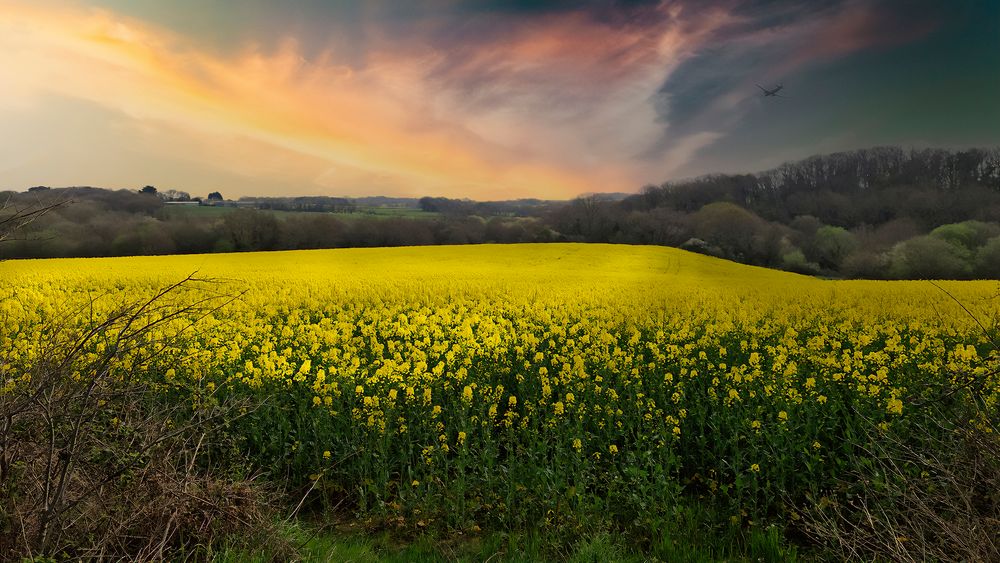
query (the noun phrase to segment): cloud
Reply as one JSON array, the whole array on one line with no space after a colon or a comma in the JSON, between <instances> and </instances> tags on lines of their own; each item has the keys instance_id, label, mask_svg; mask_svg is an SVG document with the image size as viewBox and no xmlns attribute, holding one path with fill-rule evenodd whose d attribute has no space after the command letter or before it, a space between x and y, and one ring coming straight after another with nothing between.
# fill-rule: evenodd
<instances>
[{"instance_id":1,"label":"cloud","mask_svg":"<svg viewBox=\"0 0 1000 563\"><path fill-rule=\"evenodd\" d=\"M14 125L24 132L31 124L3 116L39 114L69 98L88 103L78 107L59 106L69 128L75 119L102 110L129 124L129 135L82 120L73 138L87 138L92 148L122 147L122 138L132 139L130 172L148 161L164 183L180 188L203 185L206 171L230 193L294 190L303 193L433 195L487 199L515 197L569 197L586 192L630 190L683 168L737 123L748 98L744 86L874 45L908 40L904 28L894 28L879 3L844 0L822 3L758 1L537 2L373 2L342 13L313 0L279 9L258 2L246 7L245 28L258 34L251 39L222 26L224 10L181 2L190 9L201 9L220 26L218 36L242 38L220 46L201 35L122 14L132 4L107 0L119 10L90 8L57 1L0 0L0 88L0 126L8 125L0 150L19 155ZM52 151L36 182L45 184L45 169L69 178L82 165L64 146ZM126 173L100 174L88 165L90 175L127 183ZM173 13L162 4L145 2L146 9L166 17ZM134 178L134 183L157 182L157 178Z\"/></svg>"},{"instance_id":2,"label":"cloud","mask_svg":"<svg viewBox=\"0 0 1000 563\"><path fill-rule=\"evenodd\" d=\"M690 146L689 139L705 138L704 133L712 133L715 140L726 138L724 133L737 129L746 114L758 107L759 92L754 84L772 85L783 82L787 85L804 71L858 53L910 43L926 36L938 26L940 13L918 1L909 5L893 0L829 0L813 2L761 1L725 2L730 18L723 25L716 26L694 55L686 59L664 82L659 89L657 105L661 121L669 125L658 142L653 145L646 156L655 159L679 146ZM703 147L711 144L693 143Z\"/></svg>"},{"instance_id":3,"label":"cloud","mask_svg":"<svg viewBox=\"0 0 1000 563\"><path fill-rule=\"evenodd\" d=\"M341 63L337 53L329 50L307 59L296 39L290 37L268 50L248 45L228 57L204 51L187 38L105 10L43 9L7 2L1 25L13 32L0 39L4 67L17 77L20 104L47 94L79 98L113 109L150 124L167 123L191 136L190 147L206 148L203 138L240 136L330 163L323 175L299 180L337 192L362 193L372 188L358 183L377 176L382 187L395 193L485 197L542 196L565 197L598 189L620 189L634 181L622 159L630 145L649 137L642 99L662 76L660 63L672 56L681 38L672 32L651 38L639 33L621 32L583 14L553 15L464 49L459 57L442 45L448 38L414 38L412 43L375 38L362 67ZM246 164L210 150L190 155L236 172ZM641 118L629 124L630 115L620 115L624 98ZM625 148L609 154L587 148ZM180 173L168 180L179 184L186 178ZM596 78L601 87L588 86Z\"/></svg>"}]
</instances>

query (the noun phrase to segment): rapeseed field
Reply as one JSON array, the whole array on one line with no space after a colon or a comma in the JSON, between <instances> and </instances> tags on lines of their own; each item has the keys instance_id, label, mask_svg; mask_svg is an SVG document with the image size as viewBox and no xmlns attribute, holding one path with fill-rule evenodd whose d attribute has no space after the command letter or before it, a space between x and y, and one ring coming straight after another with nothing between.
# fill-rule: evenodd
<instances>
[{"instance_id":1,"label":"rapeseed field","mask_svg":"<svg viewBox=\"0 0 1000 563\"><path fill-rule=\"evenodd\" d=\"M737 264L663 247L549 244L332 250L188 256L22 261L0 263L0 349L11 352L0 363L0 393L10 393L32 375L16 368L36 361L57 321L90 323L127 301L142 300L193 273L197 279L169 297L179 302L209 297L219 304L193 318L181 315L145 335L147 346L121 367L123 378L139 371L173 400L196 404L233 396L259 399L259 406L229 425L248 468L312 487L340 506L383 522L420 526L436 523L459 529L498 526L582 527L592 514L604 514L624 523L638 522L686 498L708 503L738 526L797 519L799 507L826 497L868 446L862 427L891 432L921 423L927 389L977 376L987 379L976 398L992 410L1000 397L995 349L988 330L998 322L1000 286L997 282L924 282L828 281ZM110 344L97 340L93 353Z\"/></svg>"}]
</instances>

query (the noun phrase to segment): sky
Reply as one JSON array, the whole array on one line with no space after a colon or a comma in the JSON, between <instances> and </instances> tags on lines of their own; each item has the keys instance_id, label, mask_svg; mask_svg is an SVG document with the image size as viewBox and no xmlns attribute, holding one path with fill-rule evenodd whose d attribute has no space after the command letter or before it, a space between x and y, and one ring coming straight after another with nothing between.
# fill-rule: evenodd
<instances>
[{"instance_id":1,"label":"sky","mask_svg":"<svg viewBox=\"0 0 1000 563\"><path fill-rule=\"evenodd\" d=\"M200 195L219 190L228 198L259 195L436 196L490 200L524 198L564 199L595 192L634 192L647 185L710 173L752 172L815 154L890 144L955 148L1000 145L1000 2L993 0L751 0L582 1L312 0L0 0L0 189L24 189L34 185L177 189ZM763 97L757 86L783 85L784 98Z\"/></svg>"}]
</instances>

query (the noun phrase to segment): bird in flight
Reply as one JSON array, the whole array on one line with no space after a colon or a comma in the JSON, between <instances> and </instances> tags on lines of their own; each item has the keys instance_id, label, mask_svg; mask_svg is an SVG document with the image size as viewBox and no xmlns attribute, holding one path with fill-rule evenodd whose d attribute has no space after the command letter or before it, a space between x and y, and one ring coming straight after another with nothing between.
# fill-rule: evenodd
<instances>
[{"instance_id":1,"label":"bird in flight","mask_svg":"<svg viewBox=\"0 0 1000 563\"><path fill-rule=\"evenodd\" d=\"M786 97L777 93L783 89L783 85L779 84L774 87L770 90L758 84L755 85L763 92L763 97Z\"/></svg>"}]
</instances>

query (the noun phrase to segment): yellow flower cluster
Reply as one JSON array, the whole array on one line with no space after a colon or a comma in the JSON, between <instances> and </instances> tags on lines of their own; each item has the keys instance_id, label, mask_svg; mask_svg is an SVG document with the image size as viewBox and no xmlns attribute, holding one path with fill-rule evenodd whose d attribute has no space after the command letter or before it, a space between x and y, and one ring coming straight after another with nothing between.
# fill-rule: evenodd
<instances>
[{"instance_id":1,"label":"yellow flower cluster","mask_svg":"<svg viewBox=\"0 0 1000 563\"><path fill-rule=\"evenodd\" d=\"M768 473L767 453L754 458L753 444L780 439L818 459L826 451L819 446L845 404L885 421L906 415L912 382L926 378L947 378L988 371L988 339L968 313L935 286L924 282L831 282L741 265L667 248L600 245L533 245L360 249L216 255L27 261L0 263L0 393L11 392L27 374L14 368L41 354L54 318L85 306L100 316L120 304L123 295L139 300L191 273L215 280L172 296L178 303L220 290L239 298L205 317L161 353L170 367L154 377L207 383L296 401L328 430L294 454L313 457L317 463L349 456L341 444L412 451L413 471L394 480L411 485L433 484L451 461L502 442L563 451L584 463L626 463L629 452L674 448L679 440L698 448L723 447L712 433L722 425L738 435L741 460L722 460L737 451L736 446L703 463L741 467L755 475ZM995 319L1000 306L996 282L949 282L942 285L985 323ZM150 346L188 321L178 318L149 335ZM1000 389L994 386L988 399L995 406Z\"/></svg>"}]
</instances>

